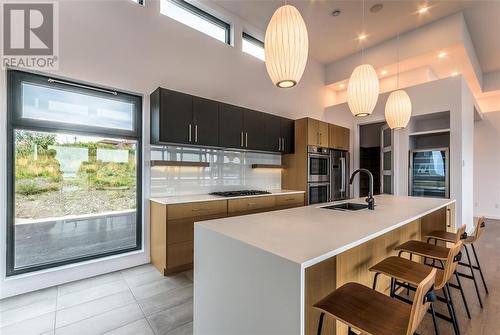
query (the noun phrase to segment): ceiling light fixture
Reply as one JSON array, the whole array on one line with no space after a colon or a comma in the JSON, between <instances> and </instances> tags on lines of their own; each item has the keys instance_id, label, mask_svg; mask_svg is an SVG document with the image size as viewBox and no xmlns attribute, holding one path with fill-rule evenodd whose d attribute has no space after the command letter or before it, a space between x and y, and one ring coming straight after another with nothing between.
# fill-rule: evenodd
<instances>
[{"instance_id":1,"label":"ceiling light fixture","mask_svg":"<svg viewBox=\"0 0 500 335\"><path fill-rule=\"evenodd\" d=\"M347 90L347 102L352 114L359 117L371 115L375 107L379 94L379 83L376 71L371 64L363 64L364 60L364 46L362 45L361 51L362 65L357 66L352 73L349 80ZM365 29L364 0L363 0L362 17L362 28Z\"/></svg>"},{"instance_id":2,"label":"ceiling light fixture","mask_svg":"<svg viewBox=\"0 0 500 335\"><path fill-rule=\"evenodd\" d=\"M387 70L382 70L380 73L380 75L386 75L388 73Z\"/></svg>"},{"instance_id":3,"label":"ceiling light fixture","mask_svg":"<svg viewBox=\"0 0 500 335\"><path fill-rule=\"evenodd\" d=\"M362 41L366 39L367 37L367 35L363 33L358 35L358 40Z\"/></svg>"},{"instance_id":4,"label":"ceiling light fixture","mask_svg":"<svg viewBox=\"0 0 500 335\"><path fill-rule=\"evenodd\" d=\"M265 62L267 71L273 83L280 88L289 88L293 87L298 83L302 76L307 62L308 54L308 35L305 23L299 11L293 6L289 5L285 5L278 8L274 13L268 25L265 36Z\"/></svg>"},{"instance_id":5,"label":"ceiling light fixture","mask_svg":"<svg viewBox=\"0 0 500 335\"><path fill-rule=\"evenodd\" d=\"M419 7L418 12L420 14L424 14L428 12L429 8L428 6L424 6L420 8Z\"/></svg>"},{"instance_id":6,"label":"ceiling light fixture","mask_svg":"<svg viewBox=\"0 0 500 335\"><path fill-rule=\"evenodd\" d=\"M411 116L412 108L411 100L406 91L397 89L399 88L399 33L398 33L397 64L397 73L396 90L391 93L388 98L385 107L385 118L387 123L392 130L401 129L405 128L408 124L410 120Z\"/></svg>"},{"instance_id":7,"label":"ceiling light fixture","mask_svg":"<svg viewBox=\"0 0 500 335\"><path fill-rule=\"evenodd\" d=\"M459 74L457 73L459 72L455 71L451 73L451 76L456 76Z\"/></svg>"},{"instance_id":8,"label":"ceiling light fixture","mask_svg":"<svg viewBox=\"0 0 500 335\"><path fill-rule=\"evenodd\" d=\"M345 87L345 83L344 85L343 83L339 85L340 88L344 88Z\"/></svg>"},{"instance_id":9,"label":"ceiling light fixture","mask_svg":"<svg viewBox=\"0 0 500 335\"><path fill-rule=\"evenodd\" d=\"M438 58L443 58L447 56L447 53L445 52L441 52L438 54Z\"/></svg>"}]
</instances>

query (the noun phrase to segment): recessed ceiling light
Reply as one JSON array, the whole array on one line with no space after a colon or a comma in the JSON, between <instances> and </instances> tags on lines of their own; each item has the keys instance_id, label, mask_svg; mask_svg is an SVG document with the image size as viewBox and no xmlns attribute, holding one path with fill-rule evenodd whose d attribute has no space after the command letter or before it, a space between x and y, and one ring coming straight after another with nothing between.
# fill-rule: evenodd
<instances>
[{"instance_id":1,"label":"recessed ceiling light","mask_svg":"<svg viewBox=\"0 0 500 335\"><path fill-rule=\"evenodd\" d=\"M339 88L344 88L345 87L345 83L344 85L343 83L339 85Z\"/></svg>"},{"instance_id":2,"label":"recessed ceiling light","mask_svg":"<svg viewBox=\"0 0 500 335\"><path fill-rule=\"evenodd\" d=\"M372 13L376 13L382 10L383 8L383 4L379 3L378 3L374 5L370 8L370 10Z\"/></svg>"},{"instance_id":3,"label":"recessed ceiling light","mask_svg":"<svg viewBox=\"0 0 500 335\"><path fill-rule=\"evenodd\" d=\"M423 6L422 8L421 6L418 10L418 13L421 14L423 14L428 12L429 8L428 6Z\"/></svg>"},{"instance_id":4,"label":"recessed ceiling light","mask_svg":"<svg viewBox=\"0 0 500 335\"><path fill-rule=\"evenodd\" d=\"M367 35L365 34L359 34L358 36L358 40L359 40L361 41L366 39L367 37Z\"/></svg>"},{"instance_id":5,"label":"recessed ceiling light","mask_svg":"<svg viewBox=\"0 0 500 335\"><path fill-rule=\"evenodd\" d=\"M335 9L337 10L332 11L331 15L335 17L339 16L341 14L341 10L339 9Z\"/></svg>"},{"instance_id":6,"label":"recessed ceiling light","mask_svg":"<svg viewBox=\"0 0 500 335\"><path fill-rule=\"evenodd\" d=\"M445 52L440 52L438 55L439 58L443 58L447 56L447 53Z\"/></svg>"},{"instance_id":7,"label":"recessed ceiling light","mask_svg":"<svg viewBox=\"0 0 500 335\"><path fill-rule=\"evenodd\" d=\"M456 76L459 74L457 73L459 72L455 71L451 73L451 76Z\"/></svg>"},{"instance_id":8,"label":"recessed ceiling light","mask_svg":"<svg viewBox=\"0 0 500 335\"><path fill-rule=\"evenodd\" d=\"M379 73L382 75L386 75L388 73L387 70L383 70Z\"/></svg>"}]
</instances>

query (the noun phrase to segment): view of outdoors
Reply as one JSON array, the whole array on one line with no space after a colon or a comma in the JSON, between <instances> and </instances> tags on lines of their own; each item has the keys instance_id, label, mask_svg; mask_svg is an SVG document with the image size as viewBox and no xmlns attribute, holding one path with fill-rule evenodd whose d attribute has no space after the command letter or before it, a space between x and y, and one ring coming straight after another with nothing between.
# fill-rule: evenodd
<instances>
[{"instance_id":1,"label":"view of outdoors","mask_svg":"<svg viewBox=\"0 0 500 335\"><path fill-rule=\"evenodd\" d=\"M96 137L17 130L15 134L15 208L16 266L34 265L38 262L54 261L127 247L133 247L136 243L136 141L109 139Z\"/></svg>"}]
</instances>

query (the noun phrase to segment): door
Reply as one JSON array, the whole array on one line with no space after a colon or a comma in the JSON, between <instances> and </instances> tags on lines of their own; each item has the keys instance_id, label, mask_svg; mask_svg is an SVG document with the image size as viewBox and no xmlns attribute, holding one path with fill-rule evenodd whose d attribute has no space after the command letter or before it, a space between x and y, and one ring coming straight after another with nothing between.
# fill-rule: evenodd
<instances>
[{"instance_id":1,"label":"door","mask_svg":"<svg viewBox=\"0 0 500 335\"><path fill-rule=\"evenodd\" d=\"M266 114L265 119L266 148L266 150L278 152L283 150L282 146L281 125L281 118L277 116L269 114Z\"/></svg>"},{"instance_id":2,"label":"door","mask_svg":"<svg viewBox=\"0 0 500 335\"><path fill-rule=\"evenodd\" d=\"M328 183L309 183L308 186L308 204L311 205L311 204L324 203L330 201L329 194L330 188L330 184Z\"/></svg>"},{"instance_id":3,"label":"door","mask_svg":"<svg viewBox=\"0 0 500 335\"><path fill-rule=\"evenodd\" d=\"M219 146L219 102L197 97L193 97L193 139L192 137L193 142L200 145L213 146Z\"/></svg>"},{"instance_id":4,"label":"door","mask_svg":"<svg viewBox=\"0 0 500 335\"><path fill-rule=\"evenodd\" d=\"M331 153L331 193L330 191L331 201L347 199L349 194L348 190L349 186L348 179L349 181L348 170L348 153L344 151L336 150L332 150Z\"/></svg>"},{"instance_id":5,"label":"door","mask_svg":"<svg viewBox=\"0 0 500 335\"><path fill-rule=\"evenodd\" d=\"M308 153L308 182L330 182L330 158L329 154L320 154Z\"/></svg>"},{"instance_id":6,"label":"door","mask_svg":"<svg viewBox=\"0 0 500 335\"><path fill-rule=\"evenodd\" d=\"M447 148L442 149L416 150L410 152L410 169L409 173L410 181L410 195L424 197L449 198L449 158L448 154L449 152Z\"/></svg>"},{"instance_id":7,"label":"door","mask_svg":"<svg viewBox=\"0 0 500 335\"><path fill-rule=\"evenodd\" d=\"M244 109L240 107L235 106L226 104L220 104L219 115L219 146L226 148L243 148L243 113Z\"/></svg>"},{"instance_id":8,"label":"door","mask_svg":"<svg viewBox=\"0 0 500 335\"><path fill-rule=\"evenodd\" d=\"M393 183L393 131L385 124L381 129L381 185L380 194L393 194L394 190Z\"/></svg>"},{"instance_id":9,"label":"door","mask_svg":"<svg viewBox=\"0 0 500 335\"><path fill-rule=\"evenodd\" d=\"M293 153L294 151L294 120L292 120L285 118L281 118L281 127L282 147L282 151L287 154L289 153Z\"/></svg>"},{"instance_id":10,"label":"door","mask_svg":"<svg viewBox=\"0 0 500 335\"><path fill-rule=\"evenodd\" d=\"M193 133L192 116L193 101L191 95L164 89L161 89L160 106L160 127L159 136L161 142L174 143L179 143L188 144L193 142Z\"/></svg>"},{"instance_id":11,"label":"door","mask_svg":"<svg viewBox=\"0 0 500 335\"><path fill-rule=\"evenodd\" d=\"M261 150L267 150L266 146L265 125L266 118L264 113L255 111L253 110L245 109L243 114L244 138L244 146L246 149Z\"/></svg>"}]
</instances>

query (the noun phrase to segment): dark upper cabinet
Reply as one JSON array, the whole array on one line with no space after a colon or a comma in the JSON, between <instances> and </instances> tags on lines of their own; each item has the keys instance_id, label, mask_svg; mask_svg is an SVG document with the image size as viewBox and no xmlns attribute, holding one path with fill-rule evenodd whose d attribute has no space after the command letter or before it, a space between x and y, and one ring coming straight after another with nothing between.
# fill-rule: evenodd
<instances>
[{"instance_id":1,"label":"dark upper cabinet","mask_svg":"<svg viewBox=\"0 0 500 335\"><path fill-rule=\"evenodd\" d=\"M151 129L155 129L152 133L152 142L176 143L185 144L189 144L193 134L192 115L192 96L187 94L168 90L160 88L153 93L151 99Z\"/></svg>"},{"instance_id":2,"label":"dark upper cabinet","mask_svg":"<svg viewBox=\"0 0 500 335\"><path fill-rule=\"evenodd\" d=\"M193 116L192 121L193 127L193 143L201 145L212 146L219 146L219 103L215 101L197 97L193 97Z\"/></svg>"},{"instance_id":3,"label":"dark upper cabinet","mask_svg":"<svg viewBox=\"0 0 500 335\"><path fill-rule=\"evenodd\" d=\"M258 112L253 110L245 109L244 112L243 124L244 130L244 148L254 150L267 150L266 145L265 120L266 113Z\"/></svg>"},{"instance_id":4,"label":"dark upper cabinet","mask_svg":"<svg viewBox=\"0 0 500 335\"><path fill-rule=\"evenodd\" d=\"M273 151L281 151L282 142L281 129L281 119L283 118L270 114L266 114L265 126L266 138L266 150Z\"/></svg>"},{"instance_id":5,"label":"dark upper cabinet","mask_svg":"<svg viewBox=\"0 0 500 335\"><path fill-rule=\"evenodd\" d=\"M244 109L240 107L232 105L226 104L221 103L219 107L219 146L226 148L243 148L244 143L243 128L243 117Z\"/></svg>"},{"instance_id":6,"label":"dark upper cabinet","mask_svg":"<svg viewBox=\"0 0 500 335\"><path fill-rule=\"evenodd\" d=\"M281 151L284 153L293 153L294 151L294 120L289 119L285 118L280 118L281 120L281 136L282 140Z\"/></svg>"}]
</instances>

